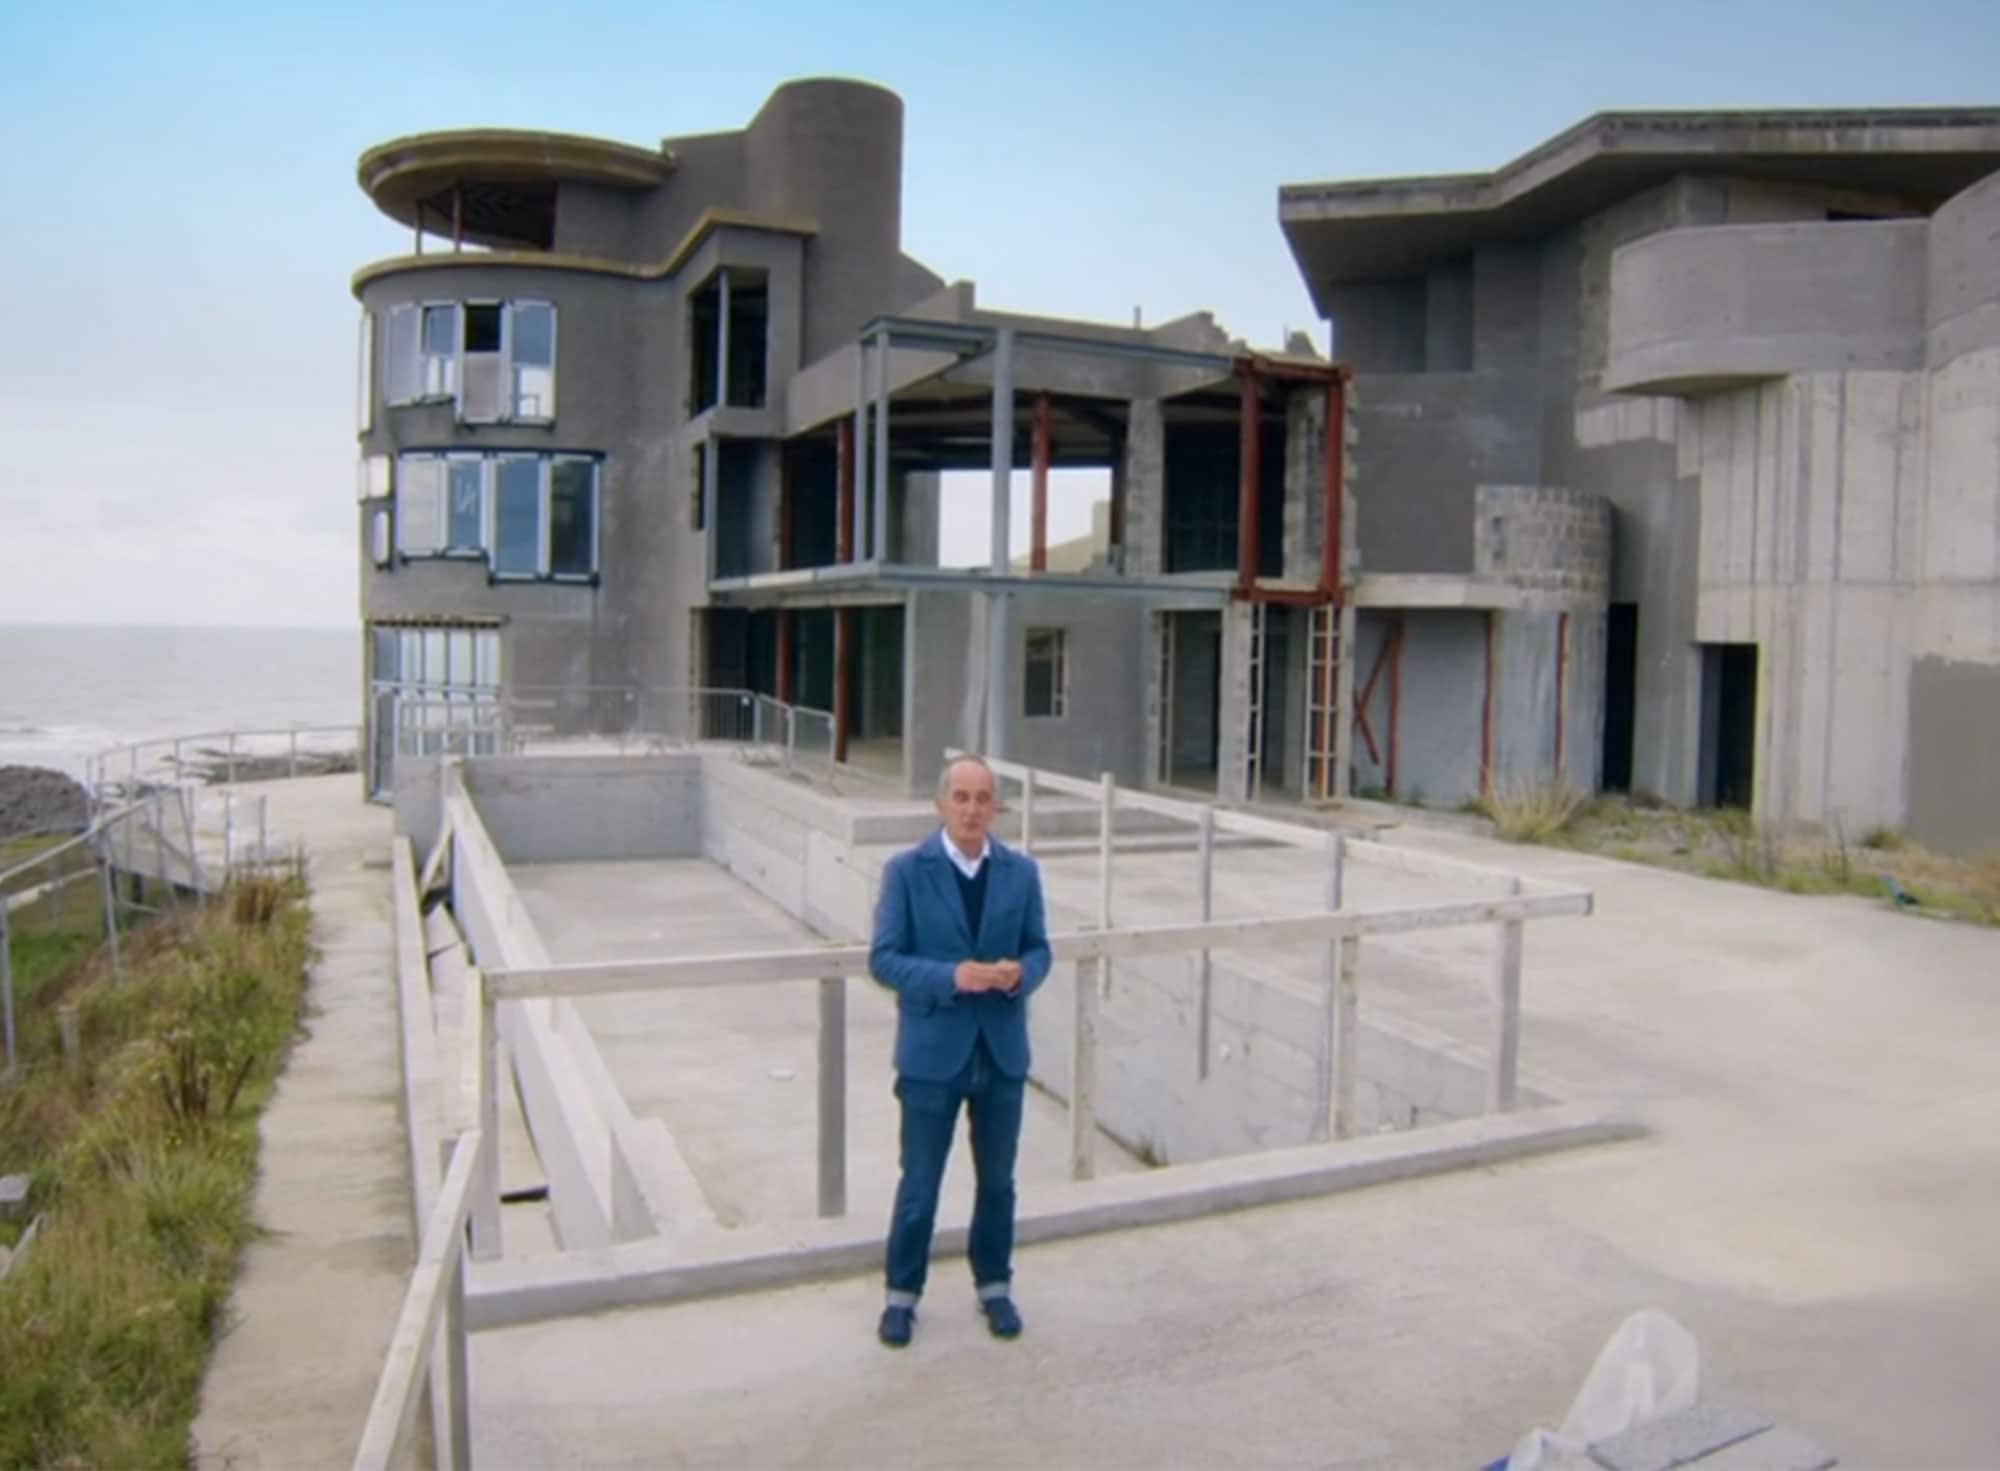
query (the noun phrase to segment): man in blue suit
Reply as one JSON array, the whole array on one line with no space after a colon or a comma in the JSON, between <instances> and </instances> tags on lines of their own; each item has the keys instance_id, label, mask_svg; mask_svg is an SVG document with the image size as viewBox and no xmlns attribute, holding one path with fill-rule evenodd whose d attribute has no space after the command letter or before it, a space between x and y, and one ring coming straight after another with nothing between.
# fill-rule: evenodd
<instances>
[{"instance_id":1,"label":"man in blue suit","mask_svg":"<svg viewBox=\"0 0 2000 1471\"><path fill-rule=\"evenodd\" d=\"M893 1349L908 1345L926 1279L938 1197L961 1104L968 1113L977 1189L968 1250L978 1303L994 1336L1014 1339L1023 1327L1010 1295L1015 1206L1014 1171L1030 1057L1026 1004L1051 967L1040 878L1034 861L989 837L998 804L995 777L982 758L961 755L941 773L936 798L942 827L934 836L891 859L883 872L870 955L872 975L898 995L895 1090L901 1106L900 1173L886 1251L887 1302L878 1326L878 1338Z\"/></svg>"}]
</instances>

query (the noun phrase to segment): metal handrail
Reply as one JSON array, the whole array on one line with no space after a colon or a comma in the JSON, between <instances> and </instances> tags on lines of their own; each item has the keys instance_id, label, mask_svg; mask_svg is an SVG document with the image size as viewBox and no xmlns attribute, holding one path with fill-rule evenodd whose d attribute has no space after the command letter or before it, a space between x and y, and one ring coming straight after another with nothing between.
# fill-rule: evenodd
<instances>
[{"instance_id":1,"label":"metal handrail","mask_svg":"<svg viewBox=\"0 0 2000 1471\"><path fill-rule=\"evenodd\" d=\"M193 732L131 741L108 747L85 759L86 788L97 801L105 788L115 784L111 768L122 758L127 768L125 783L134 788L141 784L141 752L154 751L173 761L174 781L182 780L185 766L184 748L199 743L223 742L220 751L228 783L236 781L236 763L244 759L265 759L253 753L239 753L239 742L283 738L289 741L287 756L289 775L296 775L300 754L299 738L340 734L353 740L356 759L360 759L364 727L360 723L301 725L256 729L231 729Z\"/></svg>"}]
</instances>

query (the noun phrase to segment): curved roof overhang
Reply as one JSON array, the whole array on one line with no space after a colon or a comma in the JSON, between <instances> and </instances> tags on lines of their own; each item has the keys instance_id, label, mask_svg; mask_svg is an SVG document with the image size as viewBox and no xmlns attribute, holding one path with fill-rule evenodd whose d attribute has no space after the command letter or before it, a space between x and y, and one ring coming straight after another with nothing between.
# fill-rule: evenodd
<instances>
[{"instance_id":1,"label":"curved roof overhang","mask_svg":"<svg viewBox=\"0 0 2000 1471\"><path fill-rule=\"evenodd\" d=\"M381 211L402 224L447 233L456 228L466 242L498 248L547 249L552 245L556 186L561 181L580 181L637 192L658 188L671 177L679 162L673 152L566 134L496 129L469 129L419 134L393 140L363 152L357 166L357 182Z\"/></svg>"}]
</instances>

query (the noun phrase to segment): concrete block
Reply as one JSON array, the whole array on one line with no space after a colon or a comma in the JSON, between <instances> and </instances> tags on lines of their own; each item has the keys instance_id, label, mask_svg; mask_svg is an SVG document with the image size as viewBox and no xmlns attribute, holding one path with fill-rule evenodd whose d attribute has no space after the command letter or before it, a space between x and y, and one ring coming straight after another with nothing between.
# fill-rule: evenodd
<instances>
[{"instance_id":1,"label":"concrete block","mask_svg":"<svg viewBox=\"0 0 2000 1471\"><path fill-rule=\"evenodd\" d=\"M11 1219L18 1217L25 1211L31 1178L23 1174L0 1175L0 1218Z\"/></svg>"},{"instance_id":2,"label":"concrete block","mask_svg":"<svg viewBox=\"0 0 2000 1471\"><path fill-rule=\"evenodd\" d=\"M1773 1422L1769 1416L1736 1406L1700 1404L1590 1445L1591 1458L1608 1471L1669 1471L1772 1429Z\"/></svg>"}]
</instances>

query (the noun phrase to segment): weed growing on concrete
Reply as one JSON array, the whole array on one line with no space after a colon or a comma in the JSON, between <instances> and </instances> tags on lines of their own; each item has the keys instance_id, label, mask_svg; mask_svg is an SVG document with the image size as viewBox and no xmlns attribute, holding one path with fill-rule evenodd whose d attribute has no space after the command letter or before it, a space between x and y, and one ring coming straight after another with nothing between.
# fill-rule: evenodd
<instances>
[{"instance_id":1,"label":"weed growing on concrete","mask_svg":"<svg viewBox=\"0 0 2000 1471\"><path fill-rule=\"evenodd\" d=\"M19 1086L0 1090L0 1169L31 1172L33 1206L45 1215L33 1248L0 1287L0 1466L185 1465L188 1429L240 1251L253 1232L248 1203L256 1167L256 1119L298 1026L308 953L303 887L293 880L259 880L270 887L247 899L239 888L218 903L158 922L128 942L122 979L114 981L100 958L46 989L23 1017L24 1069ZM55 997L77 1007L81 1054L66 1066L56 1040Z\"/></svg>"},{"instance_id":2,"label":"weed growing on concrete","mask_svg":"<svg viewBox=\"0 0 2000 1471\"><path fill-rule=\"evenodd\" d=\"M1496 834L1507 841L1545 843L1564 832L1589 807L1589 796L1557 781L1541 779L1516 781L1498 785L1481 800L1481 810L1494 823Z\"/></svg>"}]
</instances>

